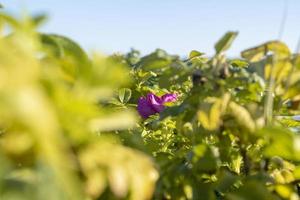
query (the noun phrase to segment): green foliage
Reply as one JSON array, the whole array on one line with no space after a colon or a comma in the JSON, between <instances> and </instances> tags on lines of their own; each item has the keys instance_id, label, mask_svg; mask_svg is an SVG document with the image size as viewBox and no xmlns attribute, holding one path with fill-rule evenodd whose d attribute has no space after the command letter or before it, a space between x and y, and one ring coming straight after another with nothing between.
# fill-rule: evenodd
<instances>
[{"instance_id":1,"label":"green foliage","mask_svg":"<svg viewBox=\"0 0 300 200\"><path fill-rule=\"evenodd\" d=\"M147 199L151 197L157 175L154 164L148 156L136 150L124 147L116 135L110 135L116 130L123 130L136 125L136 115L131 109L116 110L106 105L109 100L113 98L114 93L119 87L128 85L129 73L126 67L116 63L109 59L96 55L89 58L79 46L71 40L62 36L39 34L33 28L31 21L19 21L9 16L3 16L0 21L12 26L12 33L0 37L0 72L1 76L0 91L1 125L0 146L1 173L0 186L0 199L82 199L91 198L96 199L103 194L119 197L127 197L131 199ZM127 89L122 100L129 100Z\"/></svg>"},{"instance_id":2,"label":"green foliage","mask_svg":"<svg viewBox=\"0 0 300 200\"><path fill-rule=\"evenodd\" d=\"M1 27L8 26L12 29L9 33L1 29L0 48L0 199L81 199L131 199L135 200L152 199L238 200L243 199L288 199L295 200L300 199L300 153L299 122L294 120L291 116L299 113L300 71L298 54L293 55L284 43L277 41L271 41L242 52L242 58L227 59L224 52L229 49L238 33L234 32L227 32L215 45L216 55L209 57L197 50L192 50L185 60L159 49L149 55L141 56L138 51L132 50L125 55L117 54L107 57L96 54L88 56L80 46L70 39L60 35L38 33L35 28L46 19L43 15L19 20L9 15L1 14ZM136 110L138 99L150 92L160 95L168 93L175 93L179 96L177 101L168 105L162 112L145 119L138 118Z\"/></svg>"},{"instance_id":3,"label":"green foliage","mask_svg":"<svg viewBox=\"0 0 300 200\"><path fill-rule=\"evenodd\" d=\"M232 43L237 36L239 34L236 32L229 32L225 34L215 45L215 49L217 54L218 54L229 49Z\"/></svg>"},{"instance_id":4,"label":"green foliage","mask_svg":"<svg viewBox=\"0 0 300 200\"><path fill-rule=\"evenodd\" d=\"M126 88L123 88L119 90L119 99L121 103L126 103L130 100L131 96L131 92L132 93L130 89Z\"/></svg>"}]
</instances>

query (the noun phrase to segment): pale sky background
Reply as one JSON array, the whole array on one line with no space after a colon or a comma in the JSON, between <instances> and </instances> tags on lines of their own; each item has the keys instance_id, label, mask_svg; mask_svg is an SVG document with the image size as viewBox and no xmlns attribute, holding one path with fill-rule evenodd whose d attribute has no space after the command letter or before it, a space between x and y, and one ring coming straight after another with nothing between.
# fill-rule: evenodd
<instances>
[{"instance_id":1,"label":"pale sky background","mask_svg":"<svg viewBox=\"0 0 300 200\"><path fill-rule=\"evenodd\" d=\"M165 49L170 53L185 56L193 49L205 52L209 55L214 54L214 44L227 30L239 31L239 35L232 47L228 52L228 56L237 56L243 50L269 40L278 39L280 26L283 16L286 0L164 0L0 0L5 7L5 10L15 14L25 10L30 13L39 13L44 12L49 14L50 19L40 30L44 32L57 33L70 37L84 47L87 51L96 50L109 54L115 52L128 52L132 46L145 54L159 48ZM300 35L300 0L288 0L288 13L282 39L294 51Z\"/></svg>"}]
</instances>

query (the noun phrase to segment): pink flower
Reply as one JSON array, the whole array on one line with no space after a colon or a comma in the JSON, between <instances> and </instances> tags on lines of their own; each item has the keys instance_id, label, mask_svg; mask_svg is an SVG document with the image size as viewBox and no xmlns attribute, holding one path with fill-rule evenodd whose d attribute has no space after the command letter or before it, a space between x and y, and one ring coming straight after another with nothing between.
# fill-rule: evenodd
<instances>
[{"instance_id":1,"label":"pink flower","mask_svg":"<svg viewBox=\"0 0 300 200\"><path fill-rule=\"evenodd\" d=\"M137 108L139 113L143 118L147 118L151 115L158 113L164 110L165 106L163 105L168 102L173 102L177 100L177 95L172 93L166 94L160 97L157 96L152 93L148 93L147 96L148 97L140 97L138 101L138 105Z\"/></svg>"}]
</instances>

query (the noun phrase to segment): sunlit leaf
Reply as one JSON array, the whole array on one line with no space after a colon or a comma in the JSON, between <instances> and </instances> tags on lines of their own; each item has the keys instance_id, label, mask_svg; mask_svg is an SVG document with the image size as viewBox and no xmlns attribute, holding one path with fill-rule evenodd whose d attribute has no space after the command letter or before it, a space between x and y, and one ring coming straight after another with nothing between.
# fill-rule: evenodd
<instances>
[{"instance_id":1,"label":"sunlit leaf","mask_svg":"<svg viewBox=\"0 0 300 200\"><path fill-rule=\"evenodd\" d=\"M203 55L205 54L195 50L192 50L189 55L189 59L191 59L202 56Z\"/></svg>"},{"instance_id":2,"label":"sunlit leaf","mask_svg":"<svg viewBox=\"0 0 300 200\"><path fill-rule=\"evenodd\" d=\"M235 118L237 123L242 127L246 128L248 131L253 132L254 132L256 126L255 123L252 118L249 112L243 107L233 102L230 102L229 105L229 113Z\"/></svg>"},{"instance_id":3,"label":"sunlit leaf","mask_svg":"<svg viewBox=\"0 0 300 200\"><path fill-rule=\"evenodd\" d=\"M291 54L289 48L283 43L279 41L271 41L273 42L268 42L253 48L245 50L241 54L242 57L252 62L256 62L260 60L265 57L268 53L273 53L278 57L276 58L281 59L288 58L290 55Z\"/></svg>"},{"instance_id":4,"label":"sunlit leaf","mask_svg":"<svg viewBox=\"0 0 300 200\"><path fill-rule=\"evenodd\" d=\"M249 66L249 63L243 60L237 59L233 59L235 60L231 60L230 63L232 66L236 67L245 68Z\"/></svg>"},{"instance_id":5,"label":"sunlit leaf","mask_svg":"<svg viewBox=\"0 0 300 200\"><path fill-rule=\"evenodd\" d=\"M126 103L128 102L131 97L131 93L132 93L130 89L126 88L123 88L119 90L119 98L120 102L125 104Z\"/></svg>"},{"instance_id":6,"label":"sunlit leaf","mask_svg":"<svg viewBox=\"0 0 300 200\"><path fill-rule=\"evenodd\" d=\"M268 157L277 156L279 156L286 159L299 161L300 159L300 137L295 135L288 130L287 130L280 128L267 128L263 130L262 129L262 134L265 134L269 140L270 144L266 147L264 151L264 155Z\"/></svg>"},{"instance_id":7,"label":"sunlit leaf","mask_svg":"<svg viewBox=\"0 0 300 200\"><path fill-rule=\"evenodd\" d=\"M229 49L232 43L237 36L238 34L238 32L227 32L215 45L215 49L217 54L218 54Z\"/></svg>"}]
</instances>

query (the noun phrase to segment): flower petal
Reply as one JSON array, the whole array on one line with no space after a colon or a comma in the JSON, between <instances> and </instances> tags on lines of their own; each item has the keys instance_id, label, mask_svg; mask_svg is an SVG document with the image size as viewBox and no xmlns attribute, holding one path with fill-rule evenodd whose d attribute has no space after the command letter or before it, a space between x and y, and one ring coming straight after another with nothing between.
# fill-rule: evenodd
<instances>
[{"instance_id":1,"label":"flower petal","mask_svg":"<svg viewBox=\"0 0 300 200\"><path fill-rule=\"evenodd\" d=\"M147 99L150 104L155 111L157 112L161 112L164 108L163 102L161 98L157 96L152 93L150 93L147 95Z\"/></svg>"},{"instance_id":2,"label":"flower petal","mask_svg":"<svg viewBox=\"0 0 300 200\"><path fill-rule=\"evenodd\" d=\"M139 97L137 109L139 113L143 118L147 118L151 115L155 114L156 112L156 110L154 110L149 102L145 97L141 97L140 99Z\"/></svg>"},{"instance_id":3,"label":"flower petal","mask_svg":"<svg viewBox=\"0 0 300 200\"><path fill-rule=\"evenodd\" d=\"M177 100L177 94L171 93L170 93L163 95L161 98L163 103L169 102L173 102Z\"/></svg>"}]
</instances>

